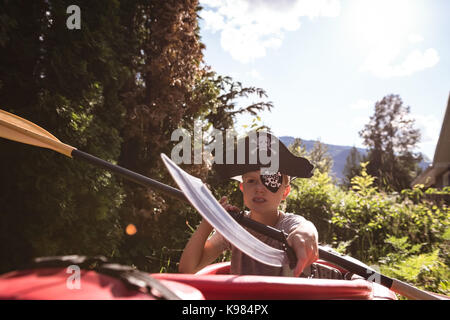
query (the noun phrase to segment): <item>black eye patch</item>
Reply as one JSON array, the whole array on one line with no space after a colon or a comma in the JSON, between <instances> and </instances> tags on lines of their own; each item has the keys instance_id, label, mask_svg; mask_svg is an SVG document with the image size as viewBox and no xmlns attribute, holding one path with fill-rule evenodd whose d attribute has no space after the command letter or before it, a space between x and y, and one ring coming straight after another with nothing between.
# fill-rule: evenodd
<instances>
[{"instance_id":1,"label":"black eye patch","mask_svg":"<svg viewBox=\"0 0 450 320\"><path fill-rule=\"evenodd\" d=\"M270 191L273 193L275 193L278 191L282 184L282 173L278 172L272 175L261 175L261 181L264 186Z\"/></svg>"}]
</instances>

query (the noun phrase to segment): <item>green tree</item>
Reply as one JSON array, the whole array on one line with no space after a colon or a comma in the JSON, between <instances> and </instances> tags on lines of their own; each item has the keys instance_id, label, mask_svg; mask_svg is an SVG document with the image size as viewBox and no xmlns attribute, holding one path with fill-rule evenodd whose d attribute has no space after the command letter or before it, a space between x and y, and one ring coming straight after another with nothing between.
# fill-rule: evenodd
<instances>
[{"instance_id":1,"label":"green tree","mask_svg":"<svg viewBox=\"0 0 450 320\"><path fill-rule=\"evenodd\" d=\"M256 95L261 101L267 97L263 89L244 86L228 77L219 76L202 64L204 46L199 39L198 14L198 1L115 0L111 1L77 1L81 11L81 30L69 30L66 25L68 1L2 1L0 6L0 107L42 126L63 141L87 152L168 184L173 183L160 159L160 153L170 154L172 146L171 133L179 127L190 129L197 119L222 130L232 127L236 116L248 112L256 116L259 111L273 107L270 102L262 101L237 109L236 98ZM0 272L16 268L35 256L72 254L103 255L148 271L173 270L190 232L185 222L194 227L200 216L187 205L118 178L100 169L68 159L50 151L3 140L0 144L1 161L0 172L0 242L10 244L0 248ZM184 167L190 172L204 179L210 176L210 169L203 164ZM129 223L137 226L137 234L130 236L123 231ZM224 186L218 191L231 192L232 187Z\"/></svg>"},{"instance_id":2,"label":"green tree","mask_svg":"<svg viewBox=\"0 0 450 320\"><path fill-rule=\"evenodd\" d=\"M295 155L300 157L304 157L311 161L315 168L315 170L321 173L329 173L333 165L333 160L331 156L328 151L328 147L324 144L319 141L315 142L312 149L308 152L305 145L300 138L295 138L293 143L288 147L291 152Z\"/></svg>"},{"instance_id":3,"label":"green tree","mask_svg":"<svg viewBox=\"0 0 450 320\"><path fill-rule=\"evenodd\" d=\"M399 191L408 187L412 180L416 175L419 169L418 165L421 159L421 155L413 153L420 139L420 131L414 127L414 120L410 116L410 107L404 105L399 95L391 95L386 96L375 104L375 112L371 117L369 122L359 133L363 140L363 142L369 149L367 160L370 162L368 166L368 173L376 177L378 186L384 189L390 189Z\"/></svg>"},{"instance_id":4,"label":"green tree","mask_svg":"<svg viewBox=\"0 0 450 320\"><path fill-rule=\"evenodd\" d=\"M346 162L343 173L344 177L342 185L348 188L349 187L351 186L351 182L352 178L360 174L361 170L360 164L362 160L363 159L361 155L358 151L356 147L352 147L349 154L346 159Z\"/></svg>"},{"instance_id":5,"label":"green tree","mask_svg":"<svg viewBox=\"0 0 450 320\"><path fill-rule=\"evenodd\" d=\"M312 163L315 167L315 170L320 172L323 173L328 173L330 172L333 165L333 160L331 156L328 151L328 147L325 144L321 143L318 139L314 144L312 149L309 154L308 158Z\"/></svg>"},{"instance_id":6,"label":"green tree","mask_svg":"<svg viewBox=\"0 0 450 320\"><path fill-rule=\"evenodd\" d=\"M124 63L129 57L126 44L127 40L120 22L121 9L117 1L102 2L82 1L76 2L82 9L82 30L70 30L66 28L67 8L73 2L67 1L43 1L1 1L0 31L0 107L36 123L51 132L64 142L108 160L116 160L120 151L120 130L124 108L120 101L120 88L130 72L129 66ZM112 256L119 246L122 236L120 218L117 209L121 201L122 190L115 177L97 168L73 161L50 151L2 140L0 144L1 163L0 168L0 243L0 272L25 264L31 257L77 253Z\"/></svg>"},{"instance_id":7,"label":"green tree","mask_svg":"<svg viewBox=\"0 0 450 320\"><path fill-rule=\"evenodd\" d=\"M207 112L205 119L217 129L222 130L234 127L234 122L237 117L243 114L248 113L257 118L259 112L266 110L270 111L273 106L272 102L261 100L267 98L267 93L262 88L252 87L245 87L240 81L234 81L230 76L221 76L213 73L208 75L207 81L213 81L213 85L219 89L219 95L213 100L214 104ZM258 101L246 106L242 106L238 107L237 101L242 98L248 98L255 95Z\"/></svg>"},{"instance_id":8,"label":"green tree","mask_svg":"<svg viewBox=\"0 0 450 320\"><path fill-rule=\"evenodd\" d=\"M261 102L237 109L235 100L241 97L256 95L260 98L266 98L265 93L262 89L244 86L228 77L220 76L202 64L204 46L200 41L198 22L198 1L170 1L127 1L124 16L133 24L125 24L129 29L129 45L136 59L129 79L123 89L123 101L126 111L124 117L125 121L121 133L123 140L119 162L123 166L165 183L174 184L160 158L161 153L170 154L176 142L171 141L171 133L179 127L186 128L193 136L193 126L199 120L205 127L212 126L217 129L233 128L235 116L248 112L256 115L258 111L271 107L271 103ZM120 212L124 225L132 223L138 226L138 231L134 236L125 238L119 251L121 259L128 264L134 264L141 269L150 271L169 270L174 271L181 252L190 234L186 223L194 227L200 217L195 211L184 203L169 198L157 192L126 183L124 185L125 196ZM183 165L184 169L204 180L210 176L210 169L203 163L198 165Z\"/></svg>"},{"instance_id":9,"label":"green tree","mask_svg":"<svg viewBox=\"0 0 450 320\"><path fill-rule=\"evenodd\" d=\"M302 140L299 138L295 138L294 141L288 148L293 154L299 157L307 157L307 152L306 147Z\"/></svg>"},{"instance_id":10,"label":"green tree","mask_svg":"<svg viewBox=\"0 0 450 320\"><path fill-rule=\"evenodd\" d=\"M172 180L160 158L161 153L169 154L172 146L171 135L173 131L201 114L203 106L197 102L202 100L193 94L202 75L202 50L204 46L200 40L197 13L199 9L197 1L130 1L122 2L124 10L123 17L130 50L133 57L131 74L122 90L123 103L125 107L124 118L124 125L121 129L122 144L118 164L162 182L171 184ZM124 225L131 223L137 226L137 234L124 239L120 248L120 258L124 263L133 264L144 270L158 271L161 267L160 260L170 261L174 250L178 250L181 245L180 233L184 232L185 224L186 204L166 197L157 192L126 182L124 186L125 197L120 212Z\"/></svg>"}]
</instances>

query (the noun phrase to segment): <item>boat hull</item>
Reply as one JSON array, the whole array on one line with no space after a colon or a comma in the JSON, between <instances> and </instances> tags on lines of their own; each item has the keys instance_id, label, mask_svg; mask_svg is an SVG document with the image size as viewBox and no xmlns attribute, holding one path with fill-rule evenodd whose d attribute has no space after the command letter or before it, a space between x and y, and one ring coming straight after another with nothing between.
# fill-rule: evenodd
<instances>
[{"instance_id":1,"label":"boat hull","mask_svg":"<svg viewBox=\"0 0 450 320\"><path fill-rule=\"evenodd\" d=\"M301 299L316 300L332 300L337 299L360 300L396 300L396 296L393 292L378 284L361 279L347 280L303 278L247 275L238 276L229 274L230 267L229 263L212 264L195 274L181 274L159 273L150 275L168 288L180 298L186 300L297 300ZM9 272L0 276L0 299L19 300L151 300L162 298L152 292L143 292L124 283L122 279L92 270L80 270L79 288L71 282L72 277L67 267L54 267L52 268L39 268Z\"/></svg>"},{"instance_id":2,"label":"boat hull","mask_svg":"<svg viewBox=\"0 0 450 320\"><path fill-rule=\"evenodd\" d=\"M0 300L154 300L162 298L157 293L153 294L140 291L125 284L121 279L96 272L92 270L81 270L79 286L75 285L71 280L71 274L67 272L68 268L42 268L9 272L0 276ZM199 290L181 282L176 282L169 280L161 280L160 282L167 287L179 297L184 300L202 300L205 298Z\"/></svg>"},{"instance_id":3,"label":"boat hull","mask_svg":"<svg viewBox=\"0 0 450 320\"><path fill-rule=\"evenodd\" d=\"M229 274L229 262L224 263L214 264L206 267L194 275L190 274L152 274L156 279L173 281L186 284L198 289L204 296L208 300L313 300L396 300L397 298L394 292L376 283L367 281L363 279L344 280L326 279L316 279L293 277L284 277L245 275L239 276Z\"/></svg>"}]
</instances>

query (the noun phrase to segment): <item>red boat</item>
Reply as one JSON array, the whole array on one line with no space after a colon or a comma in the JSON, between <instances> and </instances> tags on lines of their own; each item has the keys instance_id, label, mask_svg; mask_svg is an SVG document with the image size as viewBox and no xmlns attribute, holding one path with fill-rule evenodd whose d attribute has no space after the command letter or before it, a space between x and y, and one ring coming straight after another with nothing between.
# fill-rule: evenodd
<instances>
[{"instance_id":1,"label":"red boat","mask_svg":"<svg viewBox=\"0 0 450 320\"><path fill-rule=\"evenodd\" d=\"M346 280L305 278L297 277L284 277L264 276L246 275L238 276L229 274L230 266L229 262L225 262L208 266L194 275L186 274L152 274L153 277L160 280L169 280L189 285L201 291L204 296L207 300L284 300L308 299L309 300L327 300L344 299L351 300L355 299L360 300L396 300L397 298L394 292L376 283L367 281L362 279ZM330 265L322 261L317 262L321 265Z\"/></svg>"},{"instance_id":2,"label":"red boat","mask_svg":"<svg viewBox=\"0 0 450 320\"><path fill-rule=\"evenodd\" d=\"M113 264L104 264L94 268L79 268L78 281L74 281L73 267L78 265L70 257L51 258L36 268L9 272L0 276L0 300L148 300L171 299L194 300L203 300L204 296L198 289L182 283L169 280L157 280L146 274L130 267Z\"/></svg>"},{"instance_id":3,"label":"red boat","mask_svg":"<svg viewBox=\"0 0 450 320\"><path fill-rule=\"evenodd\" d=\"M71 274L69 268L75 261L65 259L62 263L60 258L55 264L53 258L53 263L46 263L37 268L10 272L0 276L0 299L41 300L74 300L83 299L87 300L158 299L209 300L280 300L313 299L327 300L331 299L362 300L397 300L396 295L388 289L376 283L360 279L347 280L341 279L328 279L262 276L247 275L239 276L229 274L230 266L228 262L210 265L196 274L173 274L169 273L151 274L146 274L129 267L105 263L93 269L87 269L81 268L79 276L79 288L70 284ZM323 261L317 261L318 266L331 266ZM345 270L332 266L342 274L346 274Z\"/></svg>"}]
</instances>

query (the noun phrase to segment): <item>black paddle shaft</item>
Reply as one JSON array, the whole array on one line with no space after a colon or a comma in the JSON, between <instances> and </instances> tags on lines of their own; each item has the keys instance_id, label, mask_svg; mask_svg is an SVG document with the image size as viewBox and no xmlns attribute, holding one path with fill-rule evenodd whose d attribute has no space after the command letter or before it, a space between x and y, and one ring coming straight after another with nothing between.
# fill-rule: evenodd
<instances>
[{"instance_id":1,"label":"black paddle shaft","mask_svg":"<svg viewBox=\"0 0 450 320\"><path fill-rule=\"evenodd\" d=\"M111 163L79 150L74 149L71 154L74 159L80 159L97 166L102 167L144 187L153 187L167 194L185 202L189 202L184 193L180 190L162 183L117 165ZM291 269L295 267L297 260L294 250L288 245L286 239L287 235L283 232L277 229L265 225L246 217L241 214L237 214L229 212L232 217L239 223L249 228L276 240L280 241L283 245L283 248L287 255L289 260Z\"/></svg>"},{"instance_id":2,"label":"black paddle shaft","mask_svg":"<svg viewBox=\"0 0 450 320\"><path fill-rule=\"evenodd\" d=\"M244 216L243 212L238 213L232 212L228 212L236 221L242 225L247 227L257 232L279 241L283 244L283 249L286 253L288 257L289 261L289 265L292 270L295 267L297 262L297 258L295 252L291 246L287 242L287 237L288 235L284 232L278 229L266 225L256 221Z\"/></svg>"},{"instance_id":3,"label":"black paddle shaft","mask_svg":"<svg viewBox=\"0 0 450 320\"><path fill-rule=\"evenodd\" d=\"M142 186L155 188L167 194L185 202L189 202L183 192L177 189L137 173L101 159L79 150L74 149L71 154L74 159L81 159L94 165L102 167ZM291 270L295 267L297 260L295 252L287 243L287 234L282 231L255 221L245 216L241 213L237 214L232 212L228 213L239 223L257 232L279 241L283 244L283 247L289 259ZM319 257L330 262L335 263L349 271L364 277L369 277L370 275L365 268L358 266L342 257L336 254L323 250L319 247ZM392 279L381 276L381 282L392 282Z\"/></svg>"},{"instance_id":4,"label":"black paddle shaft","mask_svg":"<svg viewBox=\"0 0 450 320\"><path fill-rule=\"evenodd\" d=\"M77 159L81 159L86 161L90 163L104 168L119 175L140 185L146 187L153 187L165 193L178 199L183 201L188 202L188 200L185 196L183 192L177 189L132 171L106 161L101 159L79 150L74 149L71 154L73 158Z\"/></svg>"},{"instance_id":5,"label":"black paddle shaft","mask_svg":"<svg viewBox=\"0 0 450 320\"><path fill-rule=\"evenodd\" d=\"M189 202L188 200L182 191L127 169L101 159L79 150L74 149L71 154L74 159L81 159L94 165L102 167L142 186L155 188L167 194L185 202ZM287 235L282 231L263 224L253 220L240 214L229 212L232 217L239 223L257 232L279 241L283 244L283 248L288 257L291 270L295 267L297 260L295 252L288 244L286 239Z\"/></svg>"},{"instance_id":6,"label":"black paddle shaft","mask_svg":"<svg viewBox=\"0 0 450 320\"><path fill-rule=\"evenodd\" d=\"M370 281L375 281L386 287L391 288L393 281L393 279L383 275L368 268L362 264L359 264L354 261L351 261L347 258L336 253L319 246L318 250L319 252L319 258L333 263L352 273L360 276ZM244 216L241 212L237 214L230 212L231 215L241 224L249 228L283 243L284 249L289 259L291 269L294 268L297 261L295 251L287 243L287 234L284 232L275 228L268 226Z\"/></svg>"}]
</instances>

